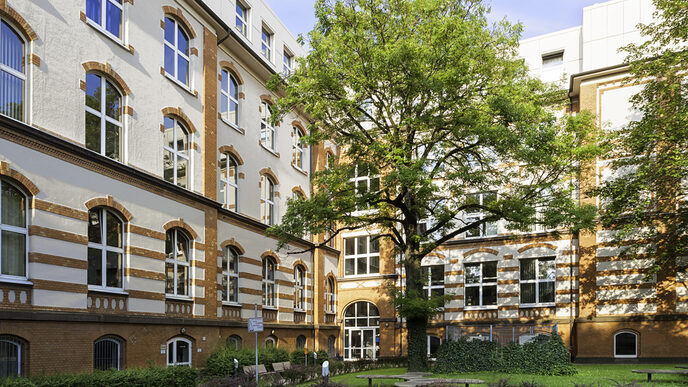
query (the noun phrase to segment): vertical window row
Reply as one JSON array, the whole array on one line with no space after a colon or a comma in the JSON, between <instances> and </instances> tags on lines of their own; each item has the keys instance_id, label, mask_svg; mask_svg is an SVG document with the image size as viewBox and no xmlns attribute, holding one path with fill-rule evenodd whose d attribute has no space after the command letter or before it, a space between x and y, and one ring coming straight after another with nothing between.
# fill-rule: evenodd
<instances>
[{"instance_id":1,"label":"vertical window row","mask_svg":"<svg viewBox=\"0 0 688 387\"><path fill-rule=\"evenodd\" d=\"M292 135L292 164L299 169L302 170L304 169L304 157L305 151L304 146L302 142L302 138L304 134L302 130L298 127L294 125Z\"/></svg>"},{"instance_id":2,"label":"vertical window row","mask_svg":"<svg viewBox=\"0 0 688 387\"><path fill-rule=\"evenodd\" d=\"M482 237L496 235L497 233L497 222L486 222L472 228L466 232L466 237ZM496 192L488 192L469 195L466 201L467 204L472 204L480 206L485 206L496 201L497 200L497 196ZM487 213L481 209L475 207L466 211L465 218L465 223L468 224L479 221L488 215Z\"/></svg>"},{"instance_id":3,"label":"vertical window row","mask_svg":"<svg viewBox=\"0 0 688 387\"><path fill-rule=\"evenodd\" d=\"M306 307L305 302L305 269L300 265L296 265L294 272L294 309L299 310L305 310Z\"/></svg>"},{"instance_id":4,"label":"vertical window row","mask_svg":"<svg viewBox=\"0 0 688 387\"><path fill-rule=\"evenodd\" d=\"M442 263L441 265L421 266L421 274L424 282L423 291L424 296L428 298L440 296L444 295L444 266Z\"/></svg>"},{"instance_id":5,"label":"vertical window row","mask_svg":"<svg viewBox=\"0 0 688 387\"><path fill-rule=\"evenodd\" d=\"M275 151L275 129L270 121L272 113L272 109L269 103L265 102L261 102L261 119L260 126L261 124L260 135L260 143L265 147L270 150Z\"/></svg>"}]
</instances>

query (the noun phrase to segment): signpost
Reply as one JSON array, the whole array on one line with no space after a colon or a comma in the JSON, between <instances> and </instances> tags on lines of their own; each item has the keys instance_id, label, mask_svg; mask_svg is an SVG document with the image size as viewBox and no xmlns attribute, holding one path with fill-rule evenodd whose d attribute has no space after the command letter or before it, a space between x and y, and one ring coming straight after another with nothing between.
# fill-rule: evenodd
<instances>
[{"instance_id":1,"label":"signpost","mask_svg":"<svg viewBox=\"0 0 688 387\"><path fill-rule=\"evenodd\" d=\"M248 332L255 332L255 372L256 382L258 382L258 345L257 332L263 332L264 327L263 326L263 317L258 317L257 308L257 304L254 304L254 318L248 318Z\"/></svg>"}]
</instances>

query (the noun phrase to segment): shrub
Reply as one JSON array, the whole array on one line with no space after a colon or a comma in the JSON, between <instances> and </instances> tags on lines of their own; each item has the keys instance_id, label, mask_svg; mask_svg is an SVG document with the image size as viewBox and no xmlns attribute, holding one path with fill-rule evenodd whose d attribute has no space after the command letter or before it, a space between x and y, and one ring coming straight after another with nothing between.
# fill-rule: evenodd
<instances>
[{"instance_id":1,"label":"shrub","mask_svg":"<svg viewBox=\"0 0 688 387\"><path fill-rule=\"evenodd\" d=\"M532 342L521 345L514 343L503 346L494 342L476 340L470 341L463 339L456 341L448 341L442 344L439 348L435 365L435 371L445 373L455 373L485 371L498 371L512 373L522 373L548 375L572 375L577 372L571 363L569 354L560 336L556 335L549 336L539 335Z\"/></svg>"},{"instance_id":2,"label":"shrub","mask_svg":"<svg viewBox=\"0 0 688 387\"><path fill-rule=\"evenodd\" d=\"M188 367L181 366L177 367L161 368L131 369L120 371L115 370L105 371L97 371L91 374L63 375L43 376L27 378L15 378L5 379L0 386L5 387L118 387L130 386L135 387L159 386L182 387L196 386L198 378L198 370Z\"/></svg>"},{"instance_id":3,"label":"shrub","mask_svg":"<svg viewBox=\"0 0 688 387\"><path fill-rule=\"evenodd\" d=\"M239 372L245 366L255 365L255 352L247 349L236 350L229 347L222 347L210 355L206 361L206 367L204 371L204 376L219 376L221 377L234 374L235 370L233 361L236 357L239 363ZM259 349L258 356L258 362L266 367L267 371L272 371L272 363L289 361L289 355L284 349L267 348Z\"/></svg>"}]
</instances>

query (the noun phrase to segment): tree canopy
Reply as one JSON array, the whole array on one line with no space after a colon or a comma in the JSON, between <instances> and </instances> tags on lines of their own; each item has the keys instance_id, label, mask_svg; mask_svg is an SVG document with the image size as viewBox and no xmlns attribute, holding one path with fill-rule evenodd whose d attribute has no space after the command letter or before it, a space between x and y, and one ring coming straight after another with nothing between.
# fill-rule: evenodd
<instances>
[{"instance_id":1,"label":"tree canopy","mask_svg":"<svg viewBox=\"0 0 688 387\"><path fill-rule=\"evenodd\" d=\"M525 230L538 223L546 228L564 227L574 229L593 226L594 208L578 206L575 196L579 163L597 153L593 122L589 114L562 115L567 94L530 76L524 61L516 56L521 26L502 21L491 25L486 19L487 7L478 0L321 0L316 3L317 24L309 35L311 50L292 75L271 85L283 91L274 117L296 108L313 118L306 139L312 144L331 143L339 149L338 163L312 175L313 194L307 200L291 200L281 223L268 230L285 242L294 236L326 233L330 239L347 230L369 230L395 247L387 256L391 258L398 254L405 269L406 287L395 292L396 306L409 325L409 364L411 371L425 368L425 329L427 320L444 302L422 297L421 259L444 242L460 236L496 233L496 226Z\"/></svg>"}]
</instances>

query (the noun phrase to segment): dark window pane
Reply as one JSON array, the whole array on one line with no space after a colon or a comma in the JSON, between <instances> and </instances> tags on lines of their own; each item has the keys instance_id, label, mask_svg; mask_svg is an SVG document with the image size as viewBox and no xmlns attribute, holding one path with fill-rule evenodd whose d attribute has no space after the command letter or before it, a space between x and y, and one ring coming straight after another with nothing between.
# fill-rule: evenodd
<instances>
[{"instance_id":1,"label":"dark window pane","mask_svg":"<svg viewBox=\"0 0 688 387\"><path fill-rule=\"evenodd\" d=\"M122 288L122 255L118 253L109 251L107 252L106 263L107 267L106 276L106 286L111 287Z\"/></svg>"},{"instance_id":2,"label":"dark window pane","mask_svg":"<svg viewBox=\"0 0 688 387\"><path fill-rule=\"evenodd\" d=\"M483 263L483 282L496 282L497 272L497 264L496 260L491 262L487 262Z\"/></svg>"},{"instance_id":3,"label":"dark window pane","mask_svg":"<svg viewBox=\"0 0 688 387\"><path fill-rule=\"evenodd\" d=\"M16 276L26 276L26 235L24 234L3 230L2 233L0 243L2 247L0 254L2 266L1 267L0 274Z\"/></svg>"},{"instance_id":4,"label":"dark window pane","mask_svg":"<svg viewBox=\"0 0 688 387\"><path fill-rule=\"evenodd\" d=\"M180 52L187 56L189 55L188 44L188 39L186 35L183 30L180 27L178 30L177 43L177 47Z\"/></svg>"},{"instance_id":5,"label":"dark window pane","mask_svg":"<svg viewBox=\"0 0 688 387\"><path fill-rule=\"evenodd\" d=\"M174 45L175 35L175 28L176 24L175 21L170 18L166 17L164 23L164 39L171 44Z\"/></svg>"},{"instance_id":6,"label":"dark window pane","mask_svg":"<svg viewBox=\"0 0 688 387\"><path fill-rule=\"evenodd\" d=\"M101 227L100 229L101 221L101 210L93 210L89 211L88 218L89 216L88 235L88 241L95 243L101 243Z\"/></svg>"},{"instance_id":7,"label":"dark window pane","mask_svg":"<svg viewBox=\"0 0 688 387\"><path fill-rule=\"evenodd\" d=\"M189 63L187 60L180 56L178 56L177 79L181 82L186 85L188 85L188 71Z\"/></svg>"},{"instance_id":8,"label":"dark window pane","mask_svg":"<svg viewBox=\"0 0 688 387\"><path fill-rule=\"evenodd\" d=\"M616 355L629 356L633 356L637 355L636 350L636 335L629 333L620 333L615 336Z\"/></svg>"},{"instance_id":9,"label":"dark window pane","mask_svg":"<svg viewBox=\"0 0 688 387\"><path fill-rule=\"evenodd\" d=\"M355 259L351 258L345 260L345 275L354 275L355 273Z\"/></svg>"},{"instance_id":10,"label":"dark window pane","mask_svg":"<svg viewBox=\"0 0 688 387\"><path fill-rule=\"evenodd\" d=\"M346 238L344 239L345 249L345 255L354 255L355 253L355 238Z\"/></svg>"},{"instance_id":11,"label":"dark window pane","mask_svg":"<svg viewBox=\"0 0 688 387\"><path fill-rule=\"evenodd\" d=\"M174 49L166 45L165 44L164 51L164 66L165 70L168 74L175 75L174 67L175 65L175 54Z\"/></svg>"},{"instance_id":12,"label":"dark window pane","mask_svg":"<svg viewBox=\"0 0 688 387\"><path fill-rule=\"evenodd\" d=\"M481 267L480 264L474 264L468 265L469 264L465 265L465 281L467 284L471 284L480 283L480 271Z\"/></svg>"},{"instance_id":13,"label":"dark window pane","mask_svg":"<svg viewBox=\"0 0 688 387\"><path fill-rule=\"evenodd\" d=\"M357 258L357 273L355 274L367 274L367 258L363 257L364 258Z\"/></svg>"},{"instance_id":14,"label":"dark window pane","mask_svg":"<svg viewBox=\"0 0 688 387\"><path fill-rule=\"evenodd\" d=\"M0 207L2 208L2 212L0 216L0 223L7 225L10 225L18 227L26 227L26 200L24 195L12 185L2 182L4 183L0 183L2 187Z\"/></svg>"},{"instance_id":15,"label":"dark window pane","mask_svg":"<svg viewBox=\"0 0 688 387\"><path fill-rule=\"evenodd\" d=\"M120 118L121 98L119 92L110 82L106 82L106 103L105 107L106 111L106 115L120 122Z\"/></svg>"},{"instance_id":16,"label":"dark window pane","mask_svg":"<svg viewBox=\"0 0 688 387\"><path fill-rule=\"evenodd\" d=\"M531 280L535 279L535 259L526 259L520 261L520 280Z\"/></svg>"},{"instance_id":17,"label":"dark window pane","mask_svg":"<svg viewBox=\"0 0 688 387\"><path fill-rule=\"evenodd\" d=\"M373 253L378 253L379 251L379 247L380 239L371 237L370 248L370 252Z\"/></svg>"},{"instance_id":18,"label":"dark window pane","mask_svg":"<svg viewBox=\"0 0 688 387\"><path fill-rule=\"evenodd\" d=\"M369 274L378 274L379 272L379 256L373 256L371 257L370 258L370 265Z\"/></svg>"},{"instance_id":19,"label":"dark window pane","mask_svg":"<svg viewBox=\"0 0 688 387\"><path fill-rule=\"evenodd\" d=\"M470 286L472 287L466 287L465 290L465 305L468 306L476 306L480 305L479 298L479 287L475 286Z\"/></svg>"},{"instance_id":20,"label":"dark window pane","mask_svg":"<svg viewBox=\"0 0 688 387\"><path fill-rule=\"evenodd\" d=\"M535 283L520 283L520 304L532 304L536 302L535 291Z\"/></svg>"},{"instance_id":21,"label":"dark window pane","mask_svg":"<svg viewBox=\"0 0 688 387\"><path fill-rule=\"evenodd\" d=\"M189 356L190 348L189 343L180 340L176 342L177 349L176 358L176 362L179 363L188 363L189 361Z\"/></svg>"},{"instance_id":22,"label":"dark window pane","mask_svg":"<svg viewBox=\"0 0 688 387\"><path fill-rule=\"evenodd\" d=\"M168 150L164 150L163 153L164 157L163 161L164 173L164 180L174 183L174 157L172 153Z\"/></svg>"},{"instance_id":23,"label":"dark window pane","mask_svg":"<svg viewBox=\"0 0 688 387\"><path fill-rule=\"evenodd\" d=\"M121 160L121 152L120 148L121 140L121 127L110 122L106 122L105 155L110 158L116 160Z\"/></svg>"},{"instance_id":24,"label":"dark window pane","mask_svg":"<svg viewBox=\"0 0 688 387\"><path fill-rule=\"evenodd\" d=\"M546 303L551 303L555 301L555 282L539 282L539 302L543 303L548 302Z\"/></svg>"},{"instance_id":25,"label":"dark window pane","mask_svg":"<svg viewBox=\"0 0 688 387\"><path fill-rule=\"evenodd\" d=\"M88 112L86 112L86 129L85 127L86 134L86 147L91 150L100 153L101 151L101 120L99 117Z\"/></svg>"},{"instance_id":26,"label":"dark window pane","mask_svg":"<svg viewBox=\"0 0 688 387\"><path fill-rule=\"evenodd\" d=\"M548 259L546 260L539 260L538 271L538 279L542 279L555 280L556 276L556 268L554 259Z\"/></svg>"},{"instance_id":27,"label":"dark window pane","mask_svg":"<svg viewBox=\"0 0 688 387\"><path fill-rule=\"evenodd\" d=\"M24 83L23 80L7 72L0 70L0 85L2 85L2 90L0 93L0 113L8 116L20 121L23 120Z\"/></svg>"},{"instance_id":28,"label":"dark window pane","mask_svg":"<svg viewBox=\"0 0 688 387\"><path fill-rule=\"evenodd\" d=\"M121 39L121 9L115 5L108 1L106 1L107 5L106 12L106 28L108 32Z\"/></svg>"},{"instance_id":29,"label":"dark window pane","mask_svg":"<svg viewBox=\"0 0 688 387\"><path fill-rule=\"evenodd\" d=\"M94 369L102 370L115 369L119 369L119 343L111 339L106 339L95 342L94 346Z\"/></svg>"},{"instance_id":30,"label":"dark window pane","mask_svg":"<svg viewBox=\"0 0 688 387\"><path fill-rule=\"evenodd\" d=\"M86 0L86 14L87 18L93 21L98 24L101 24L101 4L102 0Z\"/></svg>"},{"instance_id":31,"label":"dark window pane","mask_svg":"<svg viewBox=\"0 0 688 387\"><path fill-rule=\"evenodd\" d=\"M86 73L86 106L90 107L100 112L101 110L101 85L102 87L101 77L95 74L91 73Z\"/></svg>"},{"instance_id":32,"label":"dark window pane","mask_svg":"<svg viewBox=\"0 0 688 387\"><path fill-rule=\"evenodd\" d=\"M117 247L122 248L122 224L116 216L109 211L105 211L107 228L106 232L107 246Z\"/></svg>"},{"instance_id":33,"label":"dark window pane","mask_svg":"<svg viewBox=\"0 0 688 387\"><path fill-rule=\"evenodd\" d=\"M102 251L98 249L92 248L88 248L88 284L93 285L102 286Z\"/></svg>"},{"instance_id":34,"label":"dark window pane","mask_svg":"<svg viewBox=\"0 0 688 387\"><path fill-rule=\"evenodd\" d=\"M167 262L165 265L166 275L166 293L169 294L174 294L174 264L172 263Z\"/></svg>"},{"instance_id":35,"label":"dark window pane","mask_svg":"<svg viewBox=\"0 0 688 387\"><path fill-rule=\"evenodd\" d=\"M368 241L368 237L363 236L365 237L358 237L357 240L357 247L358 249L357 254L359 255L363 254L367 254Z\"/></svg>"},{"instance_id":36,"label":"dark window pane","mask_svg":"<svg viewBox=\"0 0 688 387\"><path fill-rule=\"evenodd\" d=\"M497 303L497 287L495 286L484 286L483 289L483 305L496 305Z\"/></svg>"}]
</instances>

